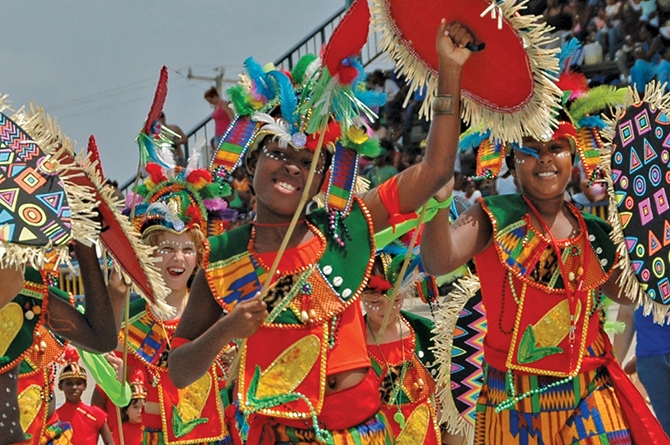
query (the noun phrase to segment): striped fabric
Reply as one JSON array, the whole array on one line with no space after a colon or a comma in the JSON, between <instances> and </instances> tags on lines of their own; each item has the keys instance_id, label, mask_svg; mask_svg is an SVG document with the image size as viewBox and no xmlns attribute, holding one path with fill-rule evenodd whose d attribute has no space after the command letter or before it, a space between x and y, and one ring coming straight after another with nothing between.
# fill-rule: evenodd
<instances>
[{"instance_id":1,"label":"striped fabric","mask_svg":"<svg viewBox=\"0 0 670 445\"><path fill-rule=\"evenodd\" d=\"M508 397L505 390L506 373L486 365L484 382L477 405L475 440L476 445L492 444L519 445L565 445L569 444L608 445L629 445L633 443L619 402L613 390L610 376L603 367L580 374L572 380L521 400L513 408L496 413L495 408ZM532 389L544 387L560 379L546 376L522 375L514 374L514 382L517 394L522 394ZM587 351L587 355L598 356L604 354L604 341L599 337Z\"/></svg>"}]
</instances>

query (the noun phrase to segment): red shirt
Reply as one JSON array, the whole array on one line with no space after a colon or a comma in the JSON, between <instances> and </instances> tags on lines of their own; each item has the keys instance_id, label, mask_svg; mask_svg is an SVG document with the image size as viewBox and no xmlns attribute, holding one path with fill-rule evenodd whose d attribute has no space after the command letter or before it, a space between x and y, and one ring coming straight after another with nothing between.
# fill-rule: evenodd
<instances>
[{"instance_id":1,"label":"red shirt","mask_svg":"<svg viewBox=\"0 0 670 445\"><path fill-rule=\"evenodd\" d=\"M95 406L90 406L80 401L78 404L73 404L67 401L63 405L56 410L60 420L70 422L73 431L72 442L73 445L97 445L100 431L106 421L107 417L106 413L101 409Z\"/></svg>"}]
</instances>

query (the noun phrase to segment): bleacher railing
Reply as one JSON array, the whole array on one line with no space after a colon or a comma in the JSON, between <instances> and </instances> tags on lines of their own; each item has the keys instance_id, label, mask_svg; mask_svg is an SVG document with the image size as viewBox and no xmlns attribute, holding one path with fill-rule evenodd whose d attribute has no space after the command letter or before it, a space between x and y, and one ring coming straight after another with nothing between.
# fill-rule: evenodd
<instances>
[{"instance_id":1,"label":"bleacher railing","mask_svg":"<svg viewBox=\"0 0 670 445\"><path fill-rule=\"evenodd\" d=\"M274 64L290 71L302 56L310 53L319 54L323 46L329 39L340 20L348 8L345 5L322 23L303 39L275 60ZM184 153L187 159L189 155L189 147L194 147L196 140L201 139L207 140L206 149L202 154L200 159L203 166L211 159L212 149L209 142L214 135L214 124L209 114L186 133L188 141L184 149ZM363 66L367 66L379 57L383 53L377 49L381 33L371 29L367 42L361 52L361 61ZM137 176L133 176L121 184L119 188L124 192L132 186Z\"/></svg>"}]
</instances>

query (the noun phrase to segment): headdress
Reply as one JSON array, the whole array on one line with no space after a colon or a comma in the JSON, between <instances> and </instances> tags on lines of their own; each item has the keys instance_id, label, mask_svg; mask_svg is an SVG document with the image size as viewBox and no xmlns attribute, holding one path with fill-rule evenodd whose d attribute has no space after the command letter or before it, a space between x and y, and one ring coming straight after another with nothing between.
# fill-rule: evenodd
<instances>
[{"instance_id":1,"label":"headdress","mask_svg":"<svg viewBox=\"0 0 670 445\"><path fill-rule=\"evenodd\" d=\"M63 367L59 376L59 382L69 378L80 378L86 380L87 378L87 374L85 369L79 365L80 356L79 355L76 348L72 346L68 346L65 350L62 361Z\"/></svg>"},{"instance_id":2,"label":"headdress","mask_svg":"<svg viewBox=\"0 0 670 445\"><path fill-rule=\"evenodd\" d=\"M148 175L143 182L136 188L134 193L129 193L127 199L127 207L124 212L131 215L134 209L132 222L134 227L144 236L157 229L166 230L179 234L191 229L197 229L205 233L207 232L209 213L223 212L227 207L227 203L222 199L230 189L222 189L219 184L212 183L212 175L206 168L193 168L198 163L191 160L186 168L174 166L172 170L155 163L148 163L145 168Z\"/></svg>"},{"instance_id":3,"label":"headdress","mask_svg":"<svg viewBox=\"0 0 670 445\"><path fill-rule=\"evenodd\" d=\"M222 182L216 184L212 182L212 175L208 169L198 167L202 143L195 149L185 168L177 167L171 148L169 129L160 125L159 118L167 93L167 68L162 67L153 102L143 127L137 139L140 150L140 160L147 174L143 182L127 195L127 207L123 212L132 216L133 226L144 236L154 230L159 229L180 233L190 229L197 229L207 235L208 227L221 229L213 221L228 218L227 202L222 199L231 193L229 184Z\"/></svg>"},{"instance_id":4,"label":"headdress","mask_svg":"<svg viewBox=\"0 0 670 445\"><path fill-rule=\"evenodd\" d=\"M130 379L131 395L131 399L146 399L147 391L145 385L145 376L141 369L136 368L133 373Z\"/></svg>"},{"instance_id":5,"label":"headdress","mask_svg":"<svg viewBox=\"0 0 670 445\"><path fill-rule=\"evenodd\" d=\"M59 162L59 155L72 150L70 140L61 133L56 121L47 116L42 109L31 106L29 111L22 109L12 115L4 114L8 111L7 96L0 95L0 214L0 264L9 266L29 264L38 269L44 265L47 251L55 250L59 262L67 261L69 257L67 245L73 238L89 246L99 229L98 223L93 222L95 202L89 199L91 190L71 182L74 174L70 167Z\"/></svg>"},{"instance_id":6,"label":"headdress","mask_svg":"<svg viewBox=\"0 0 670 445\"><path fill-rule=\"evenodd\" d=\"M587 177L590 181L598 178L597 168L605 146L601 139L600 132L605 126L603 119L596 113L621 104L626 90L607 85L603 85L590 89L586 77L582 74L571 71L568 65L572 53L581 46L575 38L564 45L558 58L559 74L556 85L561 91L561 101L551 111L556 118L551 126L546 128L545 134L535 135L523 133L523 136L531 136L539 140L546 141L552 139L566 138L570 141L573 154L578 155ZM477 152L476 178L493 178L500 173L505 155L514 149L524 150L519 141L504 141L498 138L492 139L492 131L473 127L461 135L459 142L460 150L473 149Z\"/></svg>"},{"instance_id":7,"label":"headdress","mask_svg":"<svg viewBox=\"0 0 670 445\"><path fill-rule=\"evenodd\" d=\"M469 28L487 46L483 51L473 53L463 69L462 84L462 117L469 126L490 128L490 140L519 141L527 134L540 137L556 119L551 113L551 104L559 102L560 93L552 81L556 70L555 49L544 49L543 45L550 41L549 28L534 16L519 14L526 1L517 3L513 0L427 1L373 0L372 13L374 22L383 32L381 47L396 60L398 72L409 79L412 91L427 88L426 98L420 110L420 115L431 117L430 105L437 92L438 57L435 48L435 33L442 17L448 22L457 21Z\"/></svg>"},{"instance_id":8,"label":"headdress","mask_svg":"<svg viewBox=\"0 0 670 445\"><path fill-rule=\"evenodd\" d=\"M670 177L667 166L670 160L670 95L665 92L665 85L651 81L646 87L643 101L634 88L629 88L623 106L617 110L613 118L606 118L607 126L603 133L604 139L610 143L611 151L604 156L599 166L605 174L605 179L608 185L609 205L608 221L613 229L610 235L622 260L615 265L623 271L620 280L622 294L639 306L643 304L645 316L653 312L654 322L668 323L667 315L670 310L670 287L668 283L666 268L670 266L668 259L670 251L670 224L668 198L670 190Z\"/></svg>"},{"instance_id":9,"label":"headdress","mask_svg":"<svg viewBox=\"0 0 670 445\"><path fill-rule=\"evenodd\" d=\"M368 124L375 116L369 107L383 105L385 95L365 90L363 69L356 57L367 39L369 16L366 2L358 0L354 3L333 33L320 58L313 55L304 55L290 73L270 65L262 66L250 58L245 61L246 74L242 75L240 83L229 89L228 93L237 115L225 134L212 161L210 168L217 179L222 180L243 162L244 157L256 148L265 135L271 136L283 147L289 146L297 150L308 149L314 151L321 139L324 148L333 156L327 182L325 205L328 210L348 214L358 171L359 155L375 156L380 150Z\"/></svg>"}]
</instances>

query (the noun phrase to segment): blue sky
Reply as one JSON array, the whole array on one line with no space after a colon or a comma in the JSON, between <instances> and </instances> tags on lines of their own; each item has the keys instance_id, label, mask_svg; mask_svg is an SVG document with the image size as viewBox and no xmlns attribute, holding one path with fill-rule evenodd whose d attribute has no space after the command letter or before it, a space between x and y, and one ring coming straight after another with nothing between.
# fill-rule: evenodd
<instances>
[{"instance_id":1,"label":"blue sky","mask_svg":"<svg viewBox=\"0 0 670 445\"><path fill-rule=\"evenodd\" d=\"M151 102L161 65L169 67L168 97L164 109L168 123L178 124L185 132L212 111L202 94L211 84L206 81L187 79L189 65L195 75L213 77L217 66L225 66L225 78L236 78L245 57L252 56L262 63L274 60L341 7L343 0L226 1L222 0L155 0L127 1L76 0L64 1L34 0L2 2L3 24L0 28L0 94L7 94L14 110L32 101L58 119L61 129L83 149L90 134L94 134L98 143L106 176L123 182L137 170L138 152L134 139L142 125Z\"/></svg>"}]
</instances>

